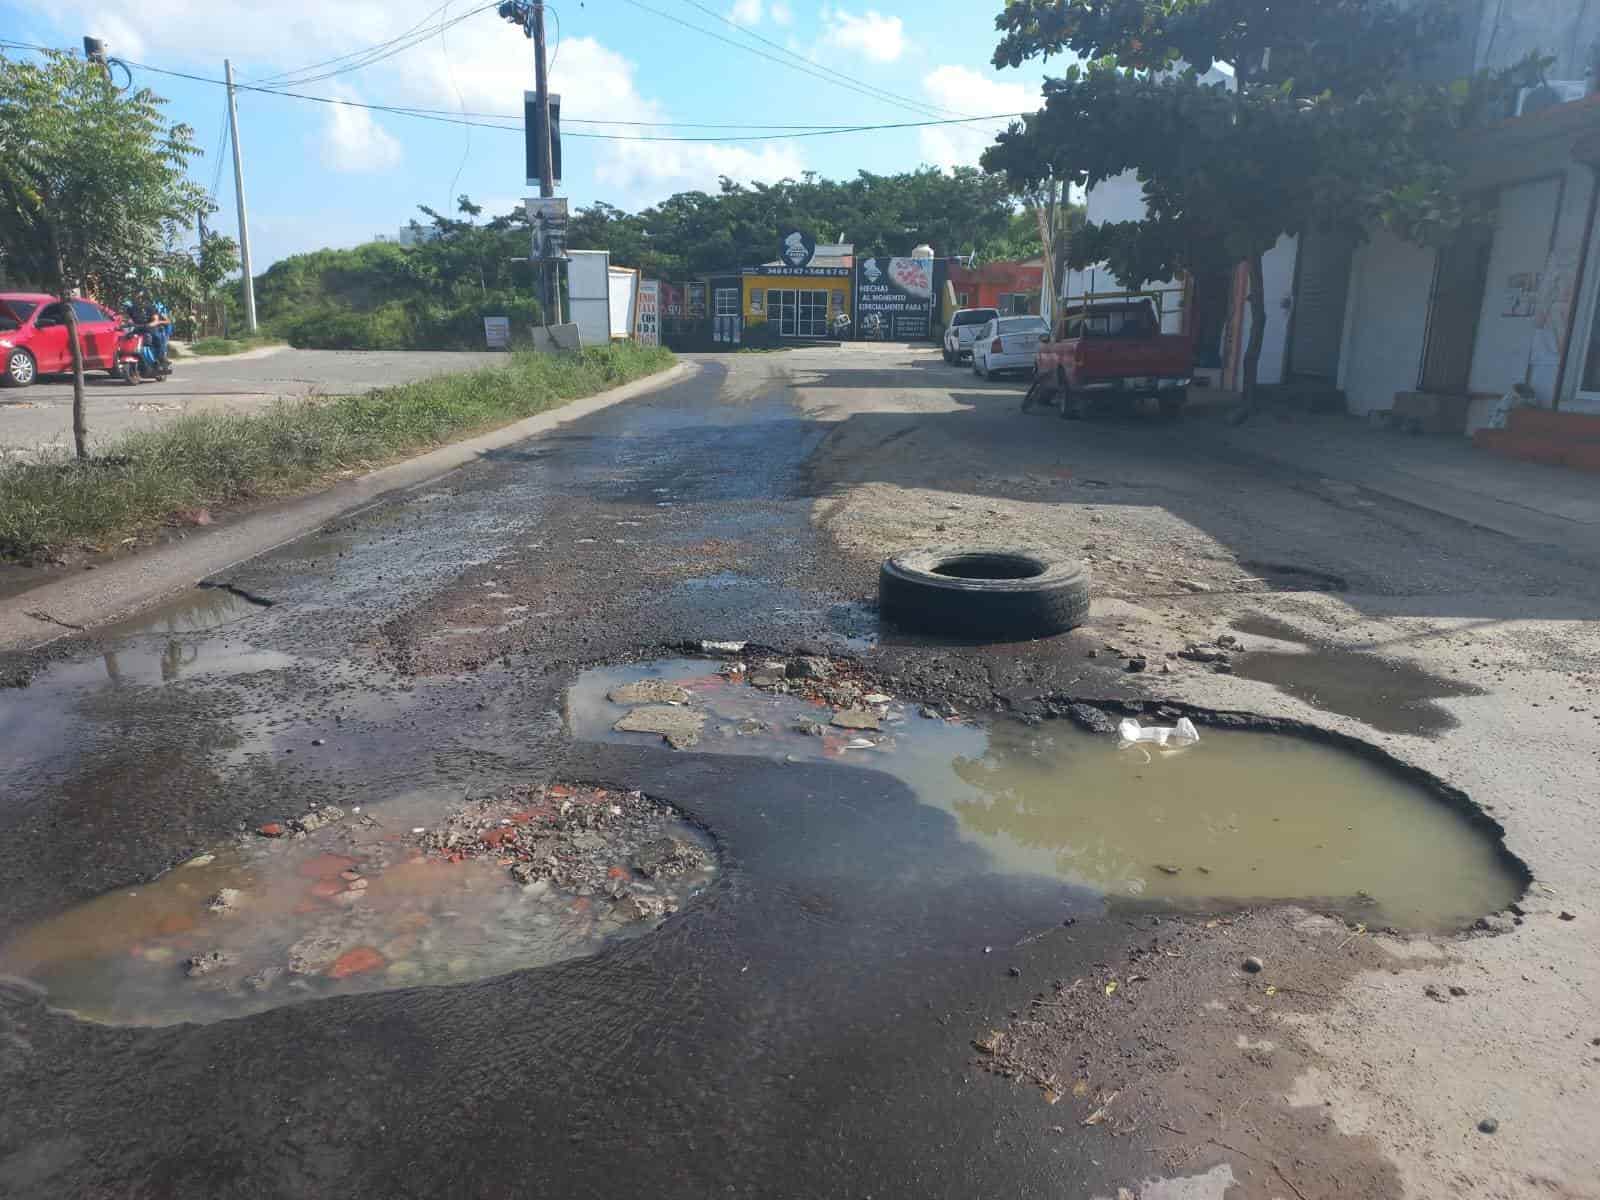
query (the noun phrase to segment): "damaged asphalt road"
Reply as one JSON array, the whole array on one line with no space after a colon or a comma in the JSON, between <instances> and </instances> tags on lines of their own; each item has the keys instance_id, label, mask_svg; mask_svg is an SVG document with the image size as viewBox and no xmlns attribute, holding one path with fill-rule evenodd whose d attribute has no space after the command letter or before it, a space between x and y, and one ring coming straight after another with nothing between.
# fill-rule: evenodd
<instances>
[{"instance_id":1,"label":"damaged asphalt road","mask_svg":"<svg viewBox=\"0 0 1600 1200\"><path fill-rule=\"evenodd\" d=\"M1057 880L998 874L948 818L887 776L863 769L572 742L562 720L562 692L587 665L646 659L706 638L861 658L882 686L909 700L1028 711L1050 695L1137 699L1163 688L1194 704L1259 710L1268 687L1203 671L1133 679L1107 644L1161 661L1166 645L1140 617L1135 572L1110 563L1111 616L1048 644L978 648L877 635L872 591L887 521L910 520L921 478L893 497L854 475L856 430L828 405L841 397L947 395L921 364L848 351L712 359L696 378L572 423L313 534L212 581L272 605L219 612L217 624L161 613L3 665L33 683L0 692L6 768L0 779L0 928L14 929L112 888L130 888L246 828L325 805L435 804L441 816L467 798L560 778L638 790L674 805L716 837L722 869L709 893L650 935L587 957L462 985L336 997L203 1026L119 1029L76 1021L21 982L0 983L0 1093L27 1101L0 1105L0 1195L597 1195L630 1185L664 1195L1107 1195L1156 1177L1204 1177L1195 1195L1281 1196L1285 1173L1309 1197L1332 1172L1351 1195L1390 1196L1406 1173L1361 1123L1281 1098L1335 1052L1324 1036L1265 1029L1267 997L1312 1022L1356 971L1388 971L1374 939L1288 913L1221 927L1114 904ZM1079 978L1096 980L1104 1003L1075 1046L1056 1025L1044 1032L1089 1086L1051 1105L1033 1082L993 1071L974 1044ZM1168 988L1147 1021L1138 983L1105 993L1106 971ZM1281 510L1244 561L1294 561L1277 539ZM1181 1000L1212 996L1226 1020L1201 1031ZM942 521L988 520L994 501L965 495ZM1272 979L1241 982L1240 955L1265 957ZM1580 569L1531 558L1557 590ZM1476 568L1459 560L1428 567L1453 584ZM1125 536L1158 547L1160 533L1141 516ZM1183 576L1207 584L1199 545ZM1359 561L1325 566L1364 583ZM1040 515L1003 500L1007 521ZM1082 1123L1106 1102L1114 1119Z\"/></svg>"}]
</instances>

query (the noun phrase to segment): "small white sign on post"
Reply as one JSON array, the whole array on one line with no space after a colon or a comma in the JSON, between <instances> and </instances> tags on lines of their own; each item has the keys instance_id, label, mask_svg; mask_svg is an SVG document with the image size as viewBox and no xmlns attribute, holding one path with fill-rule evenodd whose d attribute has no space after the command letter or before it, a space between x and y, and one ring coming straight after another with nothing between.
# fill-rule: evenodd
<instances>
[{"instance_id":1,"label":"small white sign on post","mask_svg":"<svg viewBox=\"0 0 1600 1200\"><path fill-rule=\"evenodd\" d=\"M510 318L503 316L483 317L485 337L488 350L505 350L509 348L510 340Z\"/></svg>"}]
</instances>

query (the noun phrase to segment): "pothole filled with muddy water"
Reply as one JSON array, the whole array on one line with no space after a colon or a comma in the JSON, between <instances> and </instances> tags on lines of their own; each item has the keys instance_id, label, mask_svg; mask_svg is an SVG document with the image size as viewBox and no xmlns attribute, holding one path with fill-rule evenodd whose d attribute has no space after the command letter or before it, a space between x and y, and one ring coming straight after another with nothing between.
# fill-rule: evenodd
<instances>
[{"instance_id":1,"label":"pothole filled with muddy water","mask_svg":"<svg viewBox=\"0 0 1600 1200\"><path fill-rule=\"evenodd\" d=\"M1193 745L1127 743L1115 732L1091 734L1064 720L968 722L906 704L849 678L828 659L761 660L722 662L685 659L587 671L568 692L567 715L574 736L590 740L657 742L696 752L763 755L791 763L825 760L887 773L908 784L921 802L951 813L963 836L985 846L999 871L1055 876L1106 895L1196 910L1261 902L1297 901L1379 925L1434 931L1462 928L1520 896L1525 877L1488 826L1434 787L1376 759L1297 735L1204 728Z\"/></svg>"},{"instance_id":2,"label":"pothole filled with muddy water","mask_svg":"<svg viewBox=\"0 0 1600 1200\"><path fill-rule=\"evenodd\" d=\"M511 791L458 805L444 821L422 821L442 807L437 795L396 799L373 813L327 808L265 825L142 886L120 889L33 926L0 947L0 972L25 977L45 987L51 1003L93 1020L137 1025L216 1020L319 997L423 984L457 983L594 953L613 942L647 933L709 886L717 869L711 840L669 808L639 793L559 784Z\"/></svg>"}]
</instances>

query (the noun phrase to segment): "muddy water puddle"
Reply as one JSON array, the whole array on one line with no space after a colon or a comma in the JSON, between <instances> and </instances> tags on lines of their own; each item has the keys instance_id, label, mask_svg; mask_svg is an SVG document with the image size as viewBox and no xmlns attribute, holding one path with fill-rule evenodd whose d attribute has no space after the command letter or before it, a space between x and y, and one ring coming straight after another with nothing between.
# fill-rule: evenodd
<instances>
[{"instance_id":1,"label":"muddy water puddle","mask_svg":"<svg viewBox=\"0 0 1600 1200\"><path fill-rule=\"evenodd\" d=\"M1320 710L1350 716L1382 732L1421 735L1433 735L1457 727L1458 719L1437 701L1484 694L1479 687L1427 673L1413 665L1357 651L1310 646L1298 651L1248 649L1232 657L1233 674L1265 683ZM1307 646L1307 635L1268 616L1242 617L1232 627L1242 633Z\"/></svg>"},{"instance_id":2,"label":"muddy water puddle","mask_svg":"<svg viewBox=\"0 0 1600 1200\"><path fill-rule=\"evenodd\" d=\"M1198 744L1176 751L1143 745L1122 748L1117 735L1092 735L1062 720L1034 726L1005 719L986 726L924 716L916 707L864 693L837 726L835 705L753 686L760 664L744 675L719 674L718 663L686 659L587 671L568 693L567 716L573 735L584 739L662 744L661 734L616 730L629 713L650 706L609 699L671 694L618 690L640 680L658 680L682 689L677 739L693 729L693 752L759 755L795 763L822 760L888 773L909 785L920 801L952 814L963 836L985 846L1003 871L1054 876L1114 896L1197 907L1298 899L1379 924L1430 930L1457 929L1517 898L1522 881L1494 839L1426 788L1381 764L1321 743L1287 735L1202 728Z\"/></svg>"},{"instance_id":3,"label":"muddy water puddle","mask_svg":"<svg viewBox=\"0 0 1600 1200\"><path fill-rule=\"evenodd\" d=\"M113 891L35 925L0 946L0 973L21 976L46 988L51 1003L89 1019L121 1025L218 1020L320 997L430 984L454 984L595 953L614 941L644 935L708 887L717 871L710 839L667 809L636 794L555 785L463 806L441 822L442 797L422 793L381 805L382 820L360 811L319 810L298 835L293 822L275 823L185 863L147 884Z\"/></svg>"}]
</instances>

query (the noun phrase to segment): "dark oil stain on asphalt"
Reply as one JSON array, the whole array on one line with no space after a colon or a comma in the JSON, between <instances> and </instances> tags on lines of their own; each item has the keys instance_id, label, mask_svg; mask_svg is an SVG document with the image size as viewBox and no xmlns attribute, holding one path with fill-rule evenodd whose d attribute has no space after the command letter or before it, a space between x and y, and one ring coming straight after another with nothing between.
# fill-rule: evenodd
<instances>
[{"instance_id":1,"label":"dark oil stain on asphalt","mask_svg":"<svg viewBox=\"0 0 1600 1200\"><path fill-rule=\"evenodd\" d=\"M1437 700L1485 694L1478 687L1431 674L1408 664L1357 651L1328 648L1316 648L1295 652L1247 648L1233 657L1233 674L1270 685L1318 709L1355 718L1382 732L1427 736L1453 729L1459 721ZM1246 616L1233 622L1232 627L1242 634L1307 644L1307 635L1284 623L1264 616Z\"/></svg>"}]
</instances>

